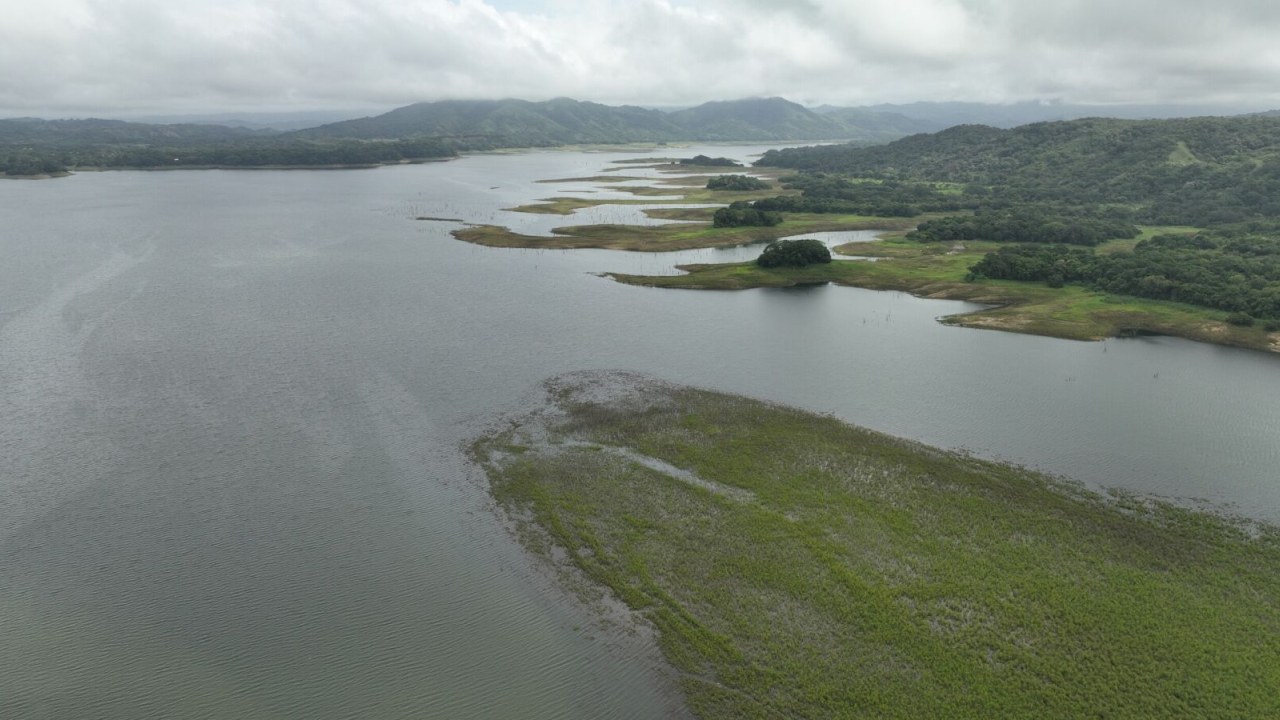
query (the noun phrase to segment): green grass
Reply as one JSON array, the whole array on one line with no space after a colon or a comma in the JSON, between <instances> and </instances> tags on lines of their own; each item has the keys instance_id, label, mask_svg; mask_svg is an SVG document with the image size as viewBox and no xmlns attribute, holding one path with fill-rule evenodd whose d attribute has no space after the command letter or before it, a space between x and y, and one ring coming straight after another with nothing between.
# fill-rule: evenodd
<instances>
[{"instance_id":1,"label":"green grass","mask_svg":"<svg viewBox=\"0 0 1280 720\"><path fill-rule=\"evenodd\" d=\"M842 424L834 419L736 397L630 379L578 377L548 384L556 412L544 413L474 445L495 496L517 519L528 547L570 564L595 586L607 588L659 631L659 648L680 674L689 706L700 718L1029 718L1279 717L1280 700L1280 532L1271 526L1249 527L1214 515L1121 495L1109 499L1015 466L984 462ZM696 475L701 484L637 463L639 454Z\"/></svg>"},{"instance_id":2,"label":"green grass","mask_svg":"<svg viewBox=\"0 0 1280 720\"><path fill-rule=\"evenodd\" d=\"M1184 141L1179 140L1176 144L1175 148L1171 151L1167 161L1170 164L1176 166L1183 166L1197 164L1201 163Z\"/></svg>"}]
</instances>

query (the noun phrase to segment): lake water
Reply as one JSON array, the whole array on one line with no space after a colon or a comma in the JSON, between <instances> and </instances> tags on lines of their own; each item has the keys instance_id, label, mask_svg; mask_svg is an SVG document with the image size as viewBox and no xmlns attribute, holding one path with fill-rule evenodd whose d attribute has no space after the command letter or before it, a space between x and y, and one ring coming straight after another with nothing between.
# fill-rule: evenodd
<instances>
[{"instance_id":1,"label":"lake water","mask_svg":"<svg viewBox=\"0 0 1280 720\"><path fill-rule=\"evenodd\" d=\"M840 287L722 292L660 290L616 284L596 272L668 273L675 264L752 258L759 248L657 254L491 249L453 240L450 223L414 221L415 216L457 217L539 234L576 219L506 213L501 209L591 185L537 185L537 179L596 175L623 153L535 152L366 171L101 173L45 182L0 182L0 711L3 718L657 718L679 713L678 699L646 641L602 632L531 562L498 521L460 446L549 375L584 369L619 369L791 403L894 434L1029 464L1090 483L1208 500L1257 517L1280 519L1280 357L1165 338L1083 343L942 326L934 319L976 306ZM746 159L761 148L683 149ZM604 220L635 212L614 206L584 216Z\"/></svg>"}]
</instances>

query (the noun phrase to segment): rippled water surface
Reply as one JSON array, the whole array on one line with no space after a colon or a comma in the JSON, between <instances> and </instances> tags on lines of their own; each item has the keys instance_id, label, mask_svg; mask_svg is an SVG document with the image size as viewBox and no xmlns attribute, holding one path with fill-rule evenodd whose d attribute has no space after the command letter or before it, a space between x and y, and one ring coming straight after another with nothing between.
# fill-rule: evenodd
<instances>
[{"instance_id":1,"label":"rippled water surface","mask_svg":"<svg viewBox=\"0 0 1280 720\"><path fill-rule=\"evenodd\" d=\"M614 206L575 217L512 214L501 209L588 186L535 184L540 179L596 175L620 154L540 152L371 171L102 173L45 182L0 182L0 718L657 718L676 711L678 701L646 641L602 632L529 561L492 513L459 448L498 412L514 407L540 379L569 370L615 368L792 403L895 434L1026 463L1092 483L1210 500L1256 516L1280 518L1280 357L1161 338L1082 343L941 326L934 318L976 306L839 287L733 292L672 291L623 286L595 275L602 271L668 273L675 264L753 258L758 248L656 254L491 249L460 243L447 234L456 224L412 220L429 215L505 224L527 233L636 211ZM753 148L695 148L682 152L747 157Z\"/></svg>"}]
</instances>

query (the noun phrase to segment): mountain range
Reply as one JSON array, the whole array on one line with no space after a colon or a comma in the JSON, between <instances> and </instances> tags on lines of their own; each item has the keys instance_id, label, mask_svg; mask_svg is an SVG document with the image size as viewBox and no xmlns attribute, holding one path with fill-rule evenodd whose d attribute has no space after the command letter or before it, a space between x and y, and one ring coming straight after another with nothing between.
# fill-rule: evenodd
<instances>
[{"instance_id":1,"label":"mountain range","mask_svg":"<svg viewBox=\"0 0 1280 720\"><path fill-rule=\"evenodd\" d=\"M795 103L777 97L706 103L696 107L669 112L632 106L611 106L562 98L541 102L517 100L446 101L409 105L378 116L349 120L296 132L296 136L311 139L327 138L386 139L421 135L452 138L490 138L515 146L531 146L594 143L699 141L849 140L871 142L890 140L920 131L922 127L938 128L899 115L875 113L849 115L817 113Z\"/></svg>"},{"instance_id":2,"label":"mountain range","mask_svg":"<svg viewBox=\"0 0 1280 720\"><path fill-rule=\"evenodd\" d=\"M541 102L518 100L453 100L414 104L379 115L341 121L285 132L235 124L158 124L97 119L40 120L36 118L0 119L0 145L29 145L66 146L112 144L168 145L191 143L213 143L267 137L279 140L396 140L410 138L438 138L459 141L463 147L533 147L558 145L645 142L722 141L844 140L865 143L883 142L917 132L942 129L932 123L917 121L898 114L853 110L818 113L779 97L710 103L671 112L630 106L613 106L562 98Z\"/></svg>"}]
</instances>

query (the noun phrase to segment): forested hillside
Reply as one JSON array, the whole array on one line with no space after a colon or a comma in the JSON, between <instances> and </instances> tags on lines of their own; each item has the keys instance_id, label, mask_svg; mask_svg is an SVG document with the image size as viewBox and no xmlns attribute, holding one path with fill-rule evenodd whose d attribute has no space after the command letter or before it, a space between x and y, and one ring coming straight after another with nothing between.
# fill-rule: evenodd
<instances>
[{"instance_id":1,"label":"forested hillside","mask_svg":"<svg viewBox=\"0 0 1280 720\"><path fill-rule=\"evenodd\" d=\"M898 138L915 131L920 124L907 118L865 113L822 115L780 98L754 99L710 103L670 113L630 106L616 107L561 98L544 102L517 100L477 101L447 101L414 104L379 116L339 122L294 133L298 137L377 139L423 136L450 138L485 138L509 147L593 143L685 141L746 141L847 139L864 143Z\"/></svg>"},{"instance_id":2,"label":"forested hillside","mask_svg":"<svg viewBox=\"0 0 1280 720\"><path fill-rule=\"evenodd\" d=\"M998 279L1044 282L1056 288L1072 282L1113 293L1187 303L1232 312L1231 322L1248 326L1259 320L1269 329L1280 329L1280 117L1259 116L1142 121L1094 119L1033 124L1006 130L974 125L959 126L931 135L915 135L880 147L826 146L770 151L757 164L803 171L785 181L802 196L758 201L756 209L774 211L803 206L809 212L858 210L870 214L908 214L912 211L972 211L962 215L924 222L909 238L927 243L985 241L1010 243L973 266L970 280ZM1109 242L1137 237L1139 224L1207 229L1166 234L1106 249Z\"/></svg>"},{"instance_id":3,"label":"forested hillside","mask_svg":"<svg viewBox=\"0 0 1280 720\"><path fill-rule=\"evenodd\" d=\"M974 184L1005 200L1132 206L1136 220L1166 224L1213 224L1280 215L1280 120L1262 117L1137 121L1095 119L1033 124L1005 130L982 126L959 126L931 135L916 135L879 147L833 146L770 151L757 164L806 170L832 171L869 178Z\"/></svg>"}]
</instances>

